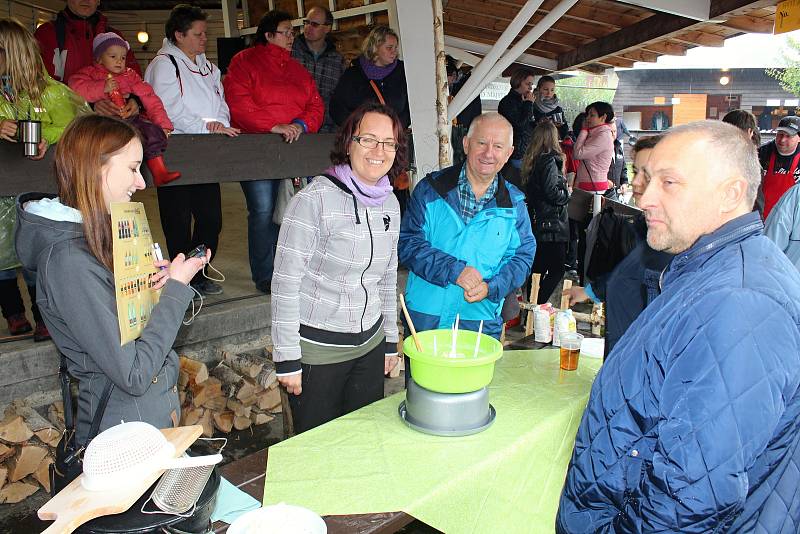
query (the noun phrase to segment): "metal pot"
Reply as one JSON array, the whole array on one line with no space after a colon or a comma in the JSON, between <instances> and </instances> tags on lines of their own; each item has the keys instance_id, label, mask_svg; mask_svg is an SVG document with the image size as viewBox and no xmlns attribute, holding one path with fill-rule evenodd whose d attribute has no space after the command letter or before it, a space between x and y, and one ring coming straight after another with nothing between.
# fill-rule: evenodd
<instances>
[{"instance_id":1,"label":"metal pot","mask_svg":"<svg viewBox=\"0 0 800 534\"><path fill-rule=\"evenodd\" d=\"M135 504L124 513L100 517L84 524L74 532L85 534L119 534L123 533L138 534L158 533L193 534L202 534L209 532L211 515L216 505L216 500L221 478L217 468L215 468L198 500L196 510L193 516L188 518L165 514L144 515L141 511L143 505L153 491L155 484L149 488Z\"/></svg>"},{"instance_id":2,"label":"metal pot","mask_svg":"<svg viewBox=\"0 0 800 534\"><path fill-rule=\"evenodd\" d=\"M418 385L412 378L409 382L406 394L406 400L400 405L399 412L401 417L411 428L426 433L447 436L461 436L476 433L486 429L493 422L495 415L494 409L489 403L488 388L484 387L476 391L467 393L445 393L433 392Z\"/></svg>"}]
</instances>

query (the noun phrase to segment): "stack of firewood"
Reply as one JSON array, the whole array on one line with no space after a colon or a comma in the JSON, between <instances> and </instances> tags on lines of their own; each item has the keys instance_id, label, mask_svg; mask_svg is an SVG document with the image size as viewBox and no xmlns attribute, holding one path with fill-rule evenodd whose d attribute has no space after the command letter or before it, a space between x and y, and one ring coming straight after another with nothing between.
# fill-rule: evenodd
<instances>
[{"instance_id":1,"label":"stack of firewood","mask_svg":"<svg viewBox=\"0 0 800 534\"><path fill-rule=\"evenodd\" d=\"M17 400L11 403L5 411L3 419L0 423L0 503L17 503L37 492L41 487L50 492L49 467L53 462L55 448L64 429L63 406L60 402L51 405L47 420L25 402Z\"/></svg>"},{"instance_id":2,"label":"stack of firewood","mask_svg":"<svg viewBox=\"0 0 800 534\"><path fill-rule=\"evenodd\" d=\"M182 409L181 425L203 425L203 436L211 437L215 430L227 434L233 429L240 430L270 422L274 418L273 414L281 411L281 397L273 363L265 350L237 354L223 352L221 362L210 369L202 362L181 356L178 386Z\"/></svg>"}]
</instances>

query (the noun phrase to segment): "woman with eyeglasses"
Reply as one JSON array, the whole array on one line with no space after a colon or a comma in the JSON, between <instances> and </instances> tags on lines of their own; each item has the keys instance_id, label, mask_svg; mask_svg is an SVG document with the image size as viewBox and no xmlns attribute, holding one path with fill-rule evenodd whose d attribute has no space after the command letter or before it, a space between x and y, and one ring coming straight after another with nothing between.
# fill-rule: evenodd
<instances>
[{"instance_id":1,"label":"woman with eyeglasses","mask_svg":"<svg viewBox=\"0 0 800 534\"><path fill-rule=\"evenodd\" d=\"M226 100L230 109L231 126L245 133L273 133L281 135L287 143L295 142L303 133L317 132L322 124L324 115L324 105L312 77L304 67L290 56L295 35L289 13L273 10L265 14L258 26L254 45L233 56L223 83ZM273 221L273 212L279 180L253 180L241 182L248 209L248 237L250 266L253 280L260 291L269 294L273 271L274 248L279 228Z\"/></svg>"},{"instance_id":2,"label":"woman with eyeglasses","mask_svg":"<svg viewBox=\"0 0 800 534\"><path fill-rule=\"evenodd\" d=\"M383 376L397 364L397 246L399 237L400 211L389 180L405 169L406 138L399 117L390 107L368 102L353 112L339 130L331 157L333 165L294 196L287 206L278 242L272 288L272 333L278 381L288 390L296 431L303 432L383 398Z\"/></svg>"}]
</instances>

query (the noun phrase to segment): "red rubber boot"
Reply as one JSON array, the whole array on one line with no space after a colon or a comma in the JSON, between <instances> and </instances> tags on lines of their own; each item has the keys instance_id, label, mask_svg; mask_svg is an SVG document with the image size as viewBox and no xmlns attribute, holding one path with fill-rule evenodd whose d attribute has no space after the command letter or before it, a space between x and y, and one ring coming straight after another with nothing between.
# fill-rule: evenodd
<instances>
[{"instance_id":1,"label":"red rubber boot","mask_svg":"<svg viewBox=\"0 0 800 534\"><path fill-rule=\"evenodd\" d=\"M156 187L164 185L179 178L182 173L175 171L169 171L166 167L162 156L153 158L146 161L147 166L152 175L154 184Z\"/></svg>"}]
</instances>

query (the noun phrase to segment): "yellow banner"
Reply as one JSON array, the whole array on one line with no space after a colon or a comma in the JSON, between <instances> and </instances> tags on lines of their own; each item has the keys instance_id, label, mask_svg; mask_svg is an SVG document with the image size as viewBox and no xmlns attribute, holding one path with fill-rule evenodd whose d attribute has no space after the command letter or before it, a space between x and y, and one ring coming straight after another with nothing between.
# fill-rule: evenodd
<instances>
[{"instance_id":1,"label":"yellow banner","mask_svg":"<svg viewBox=\"0 0 800 534\"><path fill-rule=\"evenodd\" d=\"M114 279L116 291L116 300L121 343L123 345L139 337L149 318L153 308L158 301L160 291L150 290L150 278L157 270L153 265L153 243L143 203L135 202L111 203L114 269Z\"/></svg>"},{"instance_id":2,"label":"yellow banner","mask_svg":"<svg viewBox=\"0 0 800 534\"><path fill-rule=\"evenodd\" d=\"M773 34L780 34L800 29L800 0L786 0L777 4Z\"/></svg>"}]
</instances>

